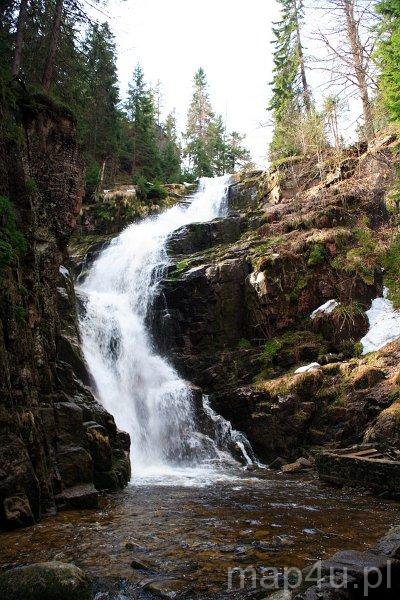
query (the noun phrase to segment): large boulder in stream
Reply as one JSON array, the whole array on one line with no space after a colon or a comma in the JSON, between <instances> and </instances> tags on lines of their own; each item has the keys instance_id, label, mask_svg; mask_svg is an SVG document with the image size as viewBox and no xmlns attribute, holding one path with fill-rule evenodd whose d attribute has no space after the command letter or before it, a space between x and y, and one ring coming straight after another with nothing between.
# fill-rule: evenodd
<instances>
[{"instance_id":1,"label":"large boulder in stream","mask_svg":"<svg viewBox=\"0 0 400 600\"><path fill-rule=\"evenodd\" d=\"M34 564L13 569L0 574L0 598L7 600L90 600L92 585L88 576L79 568L72 564L54 561Z\"/></svg>"}]
</instances>

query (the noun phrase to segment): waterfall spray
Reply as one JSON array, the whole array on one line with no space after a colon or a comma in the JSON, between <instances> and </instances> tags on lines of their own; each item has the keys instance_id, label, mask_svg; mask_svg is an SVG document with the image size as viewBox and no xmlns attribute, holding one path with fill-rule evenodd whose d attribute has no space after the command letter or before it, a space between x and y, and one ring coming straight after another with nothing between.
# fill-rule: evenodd
<instances>
[{"instance_id":1,"label":"waterfall spray","mask_svg":"<svg viewBox=\"0 0 400 600\"><path fill-rule=\"evenodd\" d=\"M158 470L185 465L193 466L218 455L218 449L209 444L211 440L196 431L190 388L171 365L154 350L146 322L146 317L159 284L171 261L166 251L167 238L179 227L194 222L205 222L224 215L227 209L228 176L213 179L203 178L189 205L177 205L156 216L129 226L101 253L79 288L85 299L85 309L80 321L83 351L95 384L95 392L102 404L115 418L118 427L130 433L133 472L137 474L152 469Z\"/></svg>"}]
</instances>

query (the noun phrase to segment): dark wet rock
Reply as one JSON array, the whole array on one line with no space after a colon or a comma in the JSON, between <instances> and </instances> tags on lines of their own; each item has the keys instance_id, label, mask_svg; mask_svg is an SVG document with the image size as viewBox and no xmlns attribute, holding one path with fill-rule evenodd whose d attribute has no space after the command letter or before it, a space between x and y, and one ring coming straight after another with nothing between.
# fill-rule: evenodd
<instances>
[{"instance_id":1,"label":"dark wet rock","mask_svg":"<svg viewBox=\"0 0 400 600\"><path fill-rule=\"evenodd\" d=\"M18 119L19 134L10 139L0 141L1 170L0 181L1 193L10 199L14 209L17 226L27 243L28 250L15 266L2 268L0 342L1 399L0 409L0 528L26 525L46 514L54 513L56 496L60 506L67 506L67 496L75 497L77 486L94 484L96 471L109 471L114 477L113 490L125 485L129 478L128 441L120 436L111 417L98 403L89 388L90 379L80 347L77 324L76 303L73 280L67 265L66 245L75 227L84 189L84 174L77 143L75 122L68 110L59 106L44 96L22 96ZM90 446L83 421L93 421L106 428L112 456L102 463L103 455ZM26 109L33 102L36 110Z\"/></svg>"},{"instance_id":2,"label":"dark wet rock","mask_svg":"<svg viewBox=\"0 0 400 600\"><path fill-rule=\"evenodd\" d=\"M256 208L258 204L257 186L258 182L258 176L260 172L253 174L253 177L247 177L245 181L240 181L231 185L229 189L228 201L229 209L237 211L246 211L252 208Z\"/></svg>"},{"instance_id":3,"label":"dark wet rock","mask_svg":"<svg viewBox=\"0 0 400 600\"><path fill-rule=\"evenodd\" d=\"M180 580L168 579L163 580L151 580L143 585L144 589L159 598L167 599L168 600L176 598L181 591L186 587L187 589L187 583Z\"/></svg>"},{"instance_id":4,"label":"dark wet rock","mask_svg":"<svg viewBox=\"0 0 400 600\"><path fill-rule=\"evenodd\" d=\"M313 468L313 462L308 459L301 457L298 459L293 463L286 464L282 466L282 471L285 473L294 473L301 472L305 470Z\"/></svg>"},{"instance_id":5,"label":"dark wet rock","mask_svg":"<svg viewBox=\"0 0 400 600\"><path fill-rule=\"evenodd\" d=\"M131 561L131 565L132 569L136 570L140 570L147 571L151 570L151 567L145 562L136 558L135 558Z\"/></svg>"},{"instance_id":6,"label":"dark wet rock","mask_svg":"<svg viewBox=\"0 0 400 600\"><path fill-rule=\"evenodd\" d=\"M97 508L99 496L97 491L93 484L89 483L87 484L77 485L73 487L69 487L54 498L59 509L90 509Z\"/></svg>"},{"instance_id":7,"label":"dark wet rock","mask_svg":"<svg viewBox=\"0 0 400 600\"><path fill-rule=\"evenodd\" d=\"M28 525L32 525L34 522L34 516L33 516L29 501L25 494L21 494L20 496L13 496L5 498L3 503L5 520L10 527L18 527Z\"/></svg>"},{"instance_id":8,"label":"dark wet rock","mask_svg":"<svg viewBox=\"0 0 400 600\"><path fill-rule=\"evenodd\" d=\"M393 558L399 560L400 558L400 527L398 526L391 529L384 537L380 539L374 550L390 558Z\"/></svg>"},{"instance_id":9,"label":"dark wet rock","mask_svg":"<svg viewBox=\"0 0 400 600\"><path fill-rule=\"evenodd\" d=\"M400 591L400 561L396 559L399 546L399 528L394 528L369 551L363 552L351 550L337 552L330 558L303 570L302 592L294 595L294 600L360 600L367 597L377 600L396 600ZM312 579L321 578L318 585L312 585Z\"/></svg>"},{"instance_id":10,"label":"dark wet rock","mask_svg":"<svg viewBox=\"0 0 400 600\"><path fill-rule=\"evenodd\" d=\"M0 574L0 597L6 600L91 600L91 581L82 570L72 564L55 562L39 563L13 569Z\"/></svg>"},{"instance_id":11,"label":"dark wet rock","mask_svg":"<svg viewBox=\"0 0 400 600\"><path fill-rule=\"evenodd\" d=\"M245 228L245 219L239 215L232 215L225 218L216 219L210 222L189 224L175 231L168 241L167 248L170 253L176 255L186 255L202 251L213 247L222 244L232 243L239 239Z\"/></svg>"}]
</instances>

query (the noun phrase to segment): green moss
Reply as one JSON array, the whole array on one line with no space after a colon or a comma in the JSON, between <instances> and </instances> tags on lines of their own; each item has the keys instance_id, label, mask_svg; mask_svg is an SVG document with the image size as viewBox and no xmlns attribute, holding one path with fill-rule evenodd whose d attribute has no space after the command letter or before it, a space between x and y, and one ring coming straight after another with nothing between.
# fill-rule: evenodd
<instances>
[{"instance_id":1,"label":"green moss","mask_svg":"<svg viewBox=\"0 0 400 600\"><path fill-rule=\"evenodd\" d=\"M309 280L310 276L302 273L300 273L297 278L295 284L292 289L290 293L288 294L288 298L290 302L296 302L298 299L302 291L307 287Z\"/></svg>"},{"instance_id":2,"label":"green moss","mask_svg":"<svg viewBox=\"0 0 400 600\"><path fill-rule=\"evenodd\" d=\"M28 178L26 182L26 188L29 194L32 194L37 192L37 184L35 180L31 178Z\"/></svg>"},{"instance_id":3,"label":"green moss","mask_svg":"<svg viewBox=\"0 0 400 600\"><path fill-rule=\"evenodd\" d=\"M177 262L175 266L175 269L169 278L172 281L177 281L184 272L190 267L191 261L188 259L184 259L182 260Z\"/></svg>"},{"instance_id":4,"label":"green moss","mask_svg":"<svg viewBox=\"0 0 400 600\"><path fill-rule=\"evenodd\" d=\"M382 262L385 273L385 283L389 290L389 297L396 308L400 308L400 234L397 234L393 239L389 248L382 256Z\"/></svg>"},{"instance_id":5,"label":"green moss","mask_svg":"<svg viewBox=\"0 0 400 600\"><path fill-rule=\"evenodd\" d=\"M361 357L363 352L363 344L360 342L356 342L354 345L354 356L359 357Z\"/></svg>"},{"instance_id":6,"label":"green moss","mask_svg":"<svg viewBox=\"0 0 400 600\"><path fill-rule=\"evenodd\" d=\"M364 218L358 227L354 229L353 233L356 239L356 244L353 248L349 249L345 255L338 255L331 263L335 269L358 274L366 284L371 285L374 283L376 269L381 265L381 254L374 231L370 229L367 218Z\"/></svg>"},{"instance_id":7,"label":"green moss","mask_svg":"<svg viewBox=\"0 0 400 600\"><path fill-rule=\"evenodd\" d=\"M309 265L307 266L315 266L321 263L325 260L326 256L326 250L323 244L319 243L314 243L311 248L307 264Z\"/></svg>"},{"instance_id":8,"label":"green moss","mask_svg":"<svg viewBox=\"0 0 400 600\"><path fill-rule=\"evenodd\" d=\"M238 344L238 348L241 349L248 349L252 347L251 342L248 340L244 338L243 338L239 340Z\"/></svg>"},{"instance_id":9,"label":"green moss","mask_svg":"<svg viewBox=\"0 0 400 600\"><path fill-rule=\"evenodd\" d=\"M27 252L27 243L22 233L17 228L15 224L15 218L13 208L9 199L3 196L0 196L0 270L15 263Z\"/></svg>"}]
</instances>

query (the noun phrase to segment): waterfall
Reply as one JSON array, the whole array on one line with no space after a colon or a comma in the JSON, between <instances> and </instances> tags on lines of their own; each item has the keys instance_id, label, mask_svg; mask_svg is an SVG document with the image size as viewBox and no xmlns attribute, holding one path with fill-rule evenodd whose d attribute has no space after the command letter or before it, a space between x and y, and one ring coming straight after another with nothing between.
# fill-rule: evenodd
<instances>
[{"instance_id":1,"label":"waterfall","mask_svg":"<svg viewBox=\"0 0 400 600\"><path fill-rule=\"evenodd\" d=\"M165 359L158 355L152 344L146 321L146 316L154 298L157 288L171 261L166 251L166 243L171 233L181 226L194 222L205 222L226 214L229 177L202 178L198 190L187 205L177 205L156 216L128 226L100 255L91 268L86 278L78 287L84 298L84 314L79 318L83 351L95 384L95 392L101 403L115 418L117 426L130 434L133 475L151 470L158 472L168 468L197 465L221 455L213 439L196 431L191 389Z\"/></svg>"}]
</instances>

